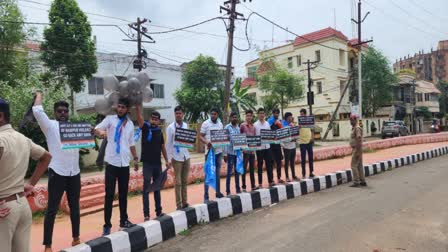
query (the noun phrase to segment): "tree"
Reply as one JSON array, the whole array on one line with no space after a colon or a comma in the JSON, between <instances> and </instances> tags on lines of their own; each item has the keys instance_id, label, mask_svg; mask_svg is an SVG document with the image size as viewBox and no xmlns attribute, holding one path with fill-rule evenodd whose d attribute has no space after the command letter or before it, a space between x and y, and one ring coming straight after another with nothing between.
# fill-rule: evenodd
<instances>
[{"instance_id":1,"label":"tree","mask_svg":"<svg viewBox=\"0 0 448 252\"><path fill-rule=\"evenodd\" d=\"M260 90L267 94L263 99L266 101L274 102L280 105L281 109L281 113L283 116L283 109L288 107L291 102L299 100L303 97L303 77L294 75L287 70L279 67L276 63L272 61L268 61L268 63L262 62L269 65L266 69L266 71L259 74L257 80L257 84Z\"/></svg>"},{"instance_id":2,"label":"tree","mask_svg":"<svg viewBox=\"0 0 448 252\"><path fill-rule=\"evenodd\" d=\"M440 81L437 86L441 93L439 96L439 102L440 112L444 117L448 112L448 82L444 81Z\"/></svg>"},{"instance_id":3,"label":"tree","mask_svg":"<svg viewBox=\"0 0 448 252\"><path fill-rule=\"evenodd\" d=\"M248 93L250 87L246 87L242 88L241 86L242 82L242 78L237 78L235 81L234 85L232 86L230 98L231 106L232 110L236 112L240 115L240 111L243 110L252 109L250 110L255 110L256 101L256 97L252 96Z\"/></svg>"},{"instance_id":4,"label":"tree","mask_svg":"<svg viewBox=\"0 0 448 252\"><path fill-rule=\"evenodd\" d=\"M78 6L75 0L55 0L51 6L49 14L50 26L44 30L44 41L41 46L43 51L42 55L42 59L52 72L60 78L59 86L67 84L70 86L72 106L74 102L73 92L81 92L84 86L84 79L91 78L93 73L97 72L97 63L95 53L95 46L91 36L91 28L86 16Z\"/></svg>"},{"instance_id":5,"label":"tree","mask_svg":"<svg viewBox=\"0 0 448 252\"><path fill-rule=\"evenodd\" d=\"M18 80L22 79L26 75L28 67L25 60L26 51L21 48L26 37L26 32L23 26L24 19L15 1L13 0L2 0L0 3L0 81L4 81L8 83L8 85L15 86L18 84Z\"/></svg>"},{"instance_id":6,"label":"tree","mask_svg":"<svg viewBox=\"0 0 448 252\"><path fill-rule=\"evenodd\" d=\"M369 47L366 53L362 55L362 60L363 98L362 114L370 116L374 116L376 111L381 107L389 104L392 100L392 84L397 82L397 77L392 72L387 58L380 51L373 47Z\"/></svg>"},{"instance_id":7,"label":"tree","mask_svg":"<svg viewBox=\"0 0 448 252\"><path fill-rule=\"evenodd\" d=\"M213 107L219 107L222 111L222 104L219 92L222 88L223 72L219 69L217 64L212 57L208 56L199 55L196 59L187 64L184 69L182 75L182 84L180 89L176 90L175 93L176 100L178 101L179 105L183 106L185 110L186 120L192 122L196 122L200 119L205 120L208 116L208 111Z\"/></svg>"}]
</instances>

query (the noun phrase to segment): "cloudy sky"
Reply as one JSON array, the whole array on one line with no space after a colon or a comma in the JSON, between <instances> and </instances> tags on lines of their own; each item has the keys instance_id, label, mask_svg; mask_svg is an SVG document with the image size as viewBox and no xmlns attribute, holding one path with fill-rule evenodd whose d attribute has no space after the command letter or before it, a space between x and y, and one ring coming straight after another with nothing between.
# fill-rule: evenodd
<instances>
[{"instance_id":1,"label":"cloudy sky","mask_svg":"<svg viewBox=\"0 0 448 252\"><path fill-rule=\"evenodd\" d=\"M392 63L397 58L423 50L427 53L432 47L436 49L438 40L448 40L448 17L445 13L448 9L448 0L363 0L363 12L371 11L363 25L363 38L373 38L375 46L385 53ZM214 0L78 0L79 7L86 12L91 24L117 24L126 32L130 32L126 24L134 20L138 17L151 19L152 23L148 25L149 32L169 30L165 27L177 28L200 22L220 15L219 6L224 1ZM335 27L351 39L354 34L351 22L352 0L254 0L251 2L247 1L237 6L237 10L247 17L252 10L257 12L298 34L304 34L328 27ZM178 64L193 59L200 54L213 56L218 63L225 64L227 39L223 21L216 20L185 31L154 35L155 44L144 44L150 56L164 63ZM248 34L252 45L250 50L246 52L234 51L233 62L237 76L245 76L244 64L257 57L257 50L281 45L294 38L294 36L271 25L257 16L252 16L248 25ZM93 33L97 38L97 51L136 54L136 43L121 41L127 37L115 27L93 27ZM48 22L48 10L52 0L18 0L19 5L28 22ZM244 49L248 46L245 36L245 22L237 21L235 45ZM42 27L39 27L37 37L41 38Z\"/></svg>"}]
</instances>

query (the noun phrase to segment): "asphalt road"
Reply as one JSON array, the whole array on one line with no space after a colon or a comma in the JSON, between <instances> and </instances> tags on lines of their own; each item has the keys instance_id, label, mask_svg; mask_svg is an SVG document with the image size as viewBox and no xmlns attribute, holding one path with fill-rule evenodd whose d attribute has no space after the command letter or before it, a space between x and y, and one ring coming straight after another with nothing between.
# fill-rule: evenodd
<instances>
[{"instance_id":1,"label":"asphalt road","mask_svg":"<svg viewBox=\"0 0 448 252\"><path fill-rule=\"evenodd\" d=\"M439 251L448 252L448 157L444 156L393 170L367 179L369 186L362 189L349 187L345 185L282 202L273 206L250 213L236 216L210 224L196 227L184 234L151 248L149 251L314 251L415 251L420 252Z\"/></svg>"}]
</instances>

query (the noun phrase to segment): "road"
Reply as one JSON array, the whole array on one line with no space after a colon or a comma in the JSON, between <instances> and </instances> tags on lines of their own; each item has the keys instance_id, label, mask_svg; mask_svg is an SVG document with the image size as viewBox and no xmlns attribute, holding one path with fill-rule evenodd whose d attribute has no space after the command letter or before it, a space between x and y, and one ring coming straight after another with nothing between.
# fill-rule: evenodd
<instances>
[{"instance_id":1,"label":"road","mask_svg":"<svg viewBox=\"0 0 448 252\"><path fill-rule=\"evenodd\" d=\"M191 231L156 246L147 251L314 251L382 251L426 251L448 251L448 166L448 157L444 156L401 168L368 178L369 187L361 189L349 187L345 185L282 202L276 205L250 213L236 216L210 224L195 227Z\"/></svg>"}]
</instances>

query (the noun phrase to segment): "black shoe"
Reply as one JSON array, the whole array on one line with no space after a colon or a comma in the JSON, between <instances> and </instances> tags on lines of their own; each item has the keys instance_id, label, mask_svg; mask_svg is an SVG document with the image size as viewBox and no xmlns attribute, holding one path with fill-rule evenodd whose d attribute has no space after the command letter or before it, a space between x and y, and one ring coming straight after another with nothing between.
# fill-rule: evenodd
<instances>
[{"instance_id":1,"label":"black shoe","mask_svg":"<svg viewBox=\"0 0 448 252\"><path fill-rule=\"evenodd\" d=\"M225 196L221 193L217 193L216 196L216 198L222 198Z\"/></svg>"},{"instance_id":2,"label":"black shoe","mask_svg":"<svg viewBox=\"0 0 448 252\"><path fill-rule=\"evenodd\" d=\"M349 186L355 188L357 188L361 186L358 184L353 184Z\"/></svg>"},{"instance_id":3,"label":"black shoe","mask_svg":"<svg viewBox=\"0 0 448 252\"><path fill-rule=\"evenodd\" d=\"M315 176L312 172L309 177L310 178L314 178Z\"/></svg>"},{"instance_id":4,"label":"black shoe","mask_svg":"<svg viewBox=\"0 0 448 252\"><path fill-rule=\"evenodd\" d=\"M186 203L182 205L182 208L187 208L191 205L187 203Z\"/></svg>"},{"instance_id":5,"label":"black shoe","mask_svg":"<svg viewBox=\"0 0 448 252\"><path fill-rule=\"evenodd\" d=\"M128 220L127 220L122 224L120 224L120 228L123 229L131 228L132 227L136 225L134 224Z\"/></svg>"},{"instance_id":6,"label":"black shoe","mask_svg":"<svg viewBox=\"0 0 448 252\"><path fill-rule=\"evenodd\" d=\"M111 229L111 227L107 227L105 226L104 225L103 230L102 236L105 236L110 235Z\"/></svg>"},{"instance_id":7,"label":"black shoe","mask_svg":"<svg viewBox=\"0 0 448 252\"><path fill-rule=\"evenodd\" d=\"M144 219L145 223L146 222L150 220L150 217L149 216L145 216Z\"/></svg>"},{"instance_id":8,"label":"black shoe","mask_svg":"<svg viewBox=\"0 0 448 252\"><path fill-rule=\"evenodd\" d=\"M165 216L166 215L162 212L158 213L157 212L156 216L159 217Z\"/></svg>"},{"instance_id":9,"label":"black shoe","mask_svg":"<svg viewBox=\"0 0 448 252\"><path fill-rule=\"evenodd\" d=\"M360 186L365 187L367 186L367 183L366 182L362 182L361 181Z\"/></svg>"}]
</instances>

